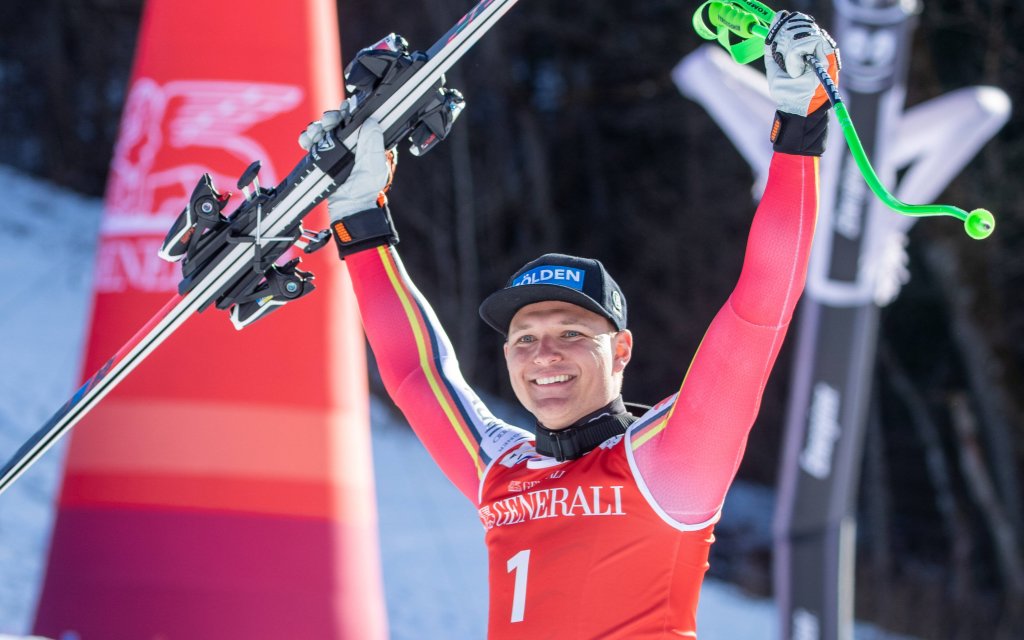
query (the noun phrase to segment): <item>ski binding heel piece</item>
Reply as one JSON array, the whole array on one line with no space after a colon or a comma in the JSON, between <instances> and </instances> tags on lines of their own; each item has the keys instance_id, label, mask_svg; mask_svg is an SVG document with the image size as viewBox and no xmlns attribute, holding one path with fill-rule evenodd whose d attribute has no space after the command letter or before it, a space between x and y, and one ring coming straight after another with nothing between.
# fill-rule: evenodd
<instances>
[{"instance_id":1,"label":"ski binding heel piece","mask_svg":"<svg viewBox=\"0 0 1024 640\"><path fill-rule=\"evenodd\" d=\"M158 253L159 257L169 262L177 262L196 250L200 239L208 232L224 226L228 222L221 213L230 198L231 193L221 194L214 187L210 173L204 173L193 191L188 204L175 221L165 238Z\"/></svg>"},{"instance_id":2,"label":"ski binding heel piece","mask_svg":"<svg viewBox=\"0 0 1024 640\"><path fill-rule=\"evenodd\" d=\"M425 106L418 121L409 136L410 147L409 152L415 156L421 156L431 150L440 142L447 138L455 121L461 113L465 106L465 101L461 93L455 89L441 88L436 91L432 101Z\"/></svg>"},{"instance_id":3,"label":"ski binding heel piece","mask_svg":"<svg viewBox=\"0 0 1024 640\"><path fill-rule=\"evenodd\" d=\"M357 103L370 94L380 85L392 81L401 68L409 66L412 61L409 56L408 42L402 36L392 33L376 43L359 51L344 72L345 87L348 95L357 97Z\"/></svg>"},{"instance_id":4,"label":"ski binding heel piece","mask_svg":"<svg viewBox=\"0 0 1024 640\"><path fill-rule=\"evenodd\" d=\"M283 265L272 265L265 273L265 277L251 293L236 299L230 313L231 320L236 329L240 330L262 317L290 302L311 293L315 288L312 281L314 277L312 273L302 271L296 268L300 259L295 258Z\"/></svg>"}]
</instances>

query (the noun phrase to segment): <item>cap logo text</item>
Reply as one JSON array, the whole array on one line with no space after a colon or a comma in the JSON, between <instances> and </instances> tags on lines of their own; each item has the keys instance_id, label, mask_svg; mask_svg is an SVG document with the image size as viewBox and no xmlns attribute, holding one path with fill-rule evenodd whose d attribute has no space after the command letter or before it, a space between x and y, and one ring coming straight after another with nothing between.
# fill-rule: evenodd
<instances>
[{"instance_id":1,"label":"cap logo text","mask_svg":"<svg viewBox=\"0 0 1024 640\"><path fill-rule=\"evenodd\" d=\"M514 280L512 284L513 287L525 285L540 284L549 284L562 286L582 291L585 274L585 270L568 267L538 266L524 273Z\"/></svg>"}]
</instances>

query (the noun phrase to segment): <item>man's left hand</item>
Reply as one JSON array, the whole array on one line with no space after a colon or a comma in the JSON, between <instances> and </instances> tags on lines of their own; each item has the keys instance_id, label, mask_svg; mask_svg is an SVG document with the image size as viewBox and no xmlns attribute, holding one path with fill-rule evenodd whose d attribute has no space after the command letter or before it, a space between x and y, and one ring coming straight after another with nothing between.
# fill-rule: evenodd
<instances>
[{"instance_id":1,"label":"man's left hand","mask_svg":"<svg viewBox=\"0 0 1024 640\"><path fill-rule=\"evenodd\" d=\"M770 92L780 111L800 116L809 116L828 102L827 96L814 71L805 59L806 54L815 55L828 69L828 73L837 86L841 63L836 43L828 34L816 24L813 17L802 13L779 11L774 18L765 41L765 62Z\"/></svg>"}]
</instances>

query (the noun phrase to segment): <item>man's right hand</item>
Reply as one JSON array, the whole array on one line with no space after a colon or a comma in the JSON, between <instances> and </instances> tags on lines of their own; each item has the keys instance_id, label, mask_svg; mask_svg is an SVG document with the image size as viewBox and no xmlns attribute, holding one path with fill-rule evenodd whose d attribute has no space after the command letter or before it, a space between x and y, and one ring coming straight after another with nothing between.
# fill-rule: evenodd
<instances>
[{"instance_id":1,"label":"man's right hand","mask_svg":"<svg viewBox=\"0 0 1024 640\"><path fill-rule=\"evenodd\" d=\"M373 118L364 121L357 136L354 165L348 177L327 200L332 233L342 259L353 253L385 244L395 244L399 241L387 208L386 192L390 187L397 159L397 151L385 149L382 128ZM327 111L321 120L311 123L299 137L299 145L308 150L323 140L324 136L340 124L343 114L338 111Z\"/></svg>"},{"instance_id":2,"label":"man's right hand","mask_svg":"<svg viewBox=\"0 0 1024 640\"><path fill-rule=\"evenodd\" d=\"M347 179L328 199L329 216L333 222L360 212L376 208L386 203L385 193L390 187L397 159L397 152L384 150L383 130L375 119L367 119L360 128L355 149L355 163ZM326 111L320 120L310 123L299 137L299 145L308 150L323 140L324 136L339 125L342 119L341 111Z\"/></svg>"}]
</instances>

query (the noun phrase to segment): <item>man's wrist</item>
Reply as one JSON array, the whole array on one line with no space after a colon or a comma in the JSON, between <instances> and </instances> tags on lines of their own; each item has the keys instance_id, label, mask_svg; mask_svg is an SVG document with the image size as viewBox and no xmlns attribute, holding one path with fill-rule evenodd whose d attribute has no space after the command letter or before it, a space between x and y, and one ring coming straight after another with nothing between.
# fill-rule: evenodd
<instances>
[{"instance_id":1,"label":"man's wrist","mask_svg":"<svg viewBox=\"0 0 1024 640\"><path fill-rule=\"evenodd\" d=\"M802 116L777 110L770 137L775 151L795 155L821 156L825 152L828 124L828 109L830 105L826 104L807 116Z\"/></svg>"},{"instance_id":2,"label":"man's wrist","mask_svg":"<svg viewBox=\"0 0 1024 640\"><path fill-rule=\"evenodd\" d=\"M354 253L379 246L398 244L399 238L394 227L388 207L376 207L349 215L331 222L331 230L341 259Z\"/></svg>"}]
</instances>

